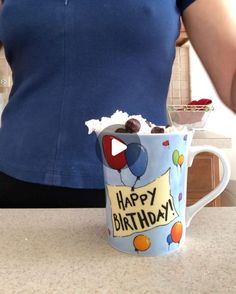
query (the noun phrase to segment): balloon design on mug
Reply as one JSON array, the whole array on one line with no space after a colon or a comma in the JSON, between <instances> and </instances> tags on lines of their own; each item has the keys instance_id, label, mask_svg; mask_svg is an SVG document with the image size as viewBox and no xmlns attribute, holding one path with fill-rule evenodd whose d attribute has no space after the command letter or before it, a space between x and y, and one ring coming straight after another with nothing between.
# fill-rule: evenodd
<instances>
[{"instance_id":1,"label":"balloon design on mug","mask_svg":"<svg viewBox=\"0 0 236 294\"><path fill-rule=\"evenodd\" d=\"M178 159L178 163L180 166L181 167L184 161L184 155L180 155Z\"/></svg>"},{"instance_id":2,"label":"balloon design on mug","mask_svg":"<svg viewBox=\"0 0 236 294\"><path fill-rule=\"evenodd\" d=\"M115 156L112 155L112 140L114 140L114 139L119 141L123 144L125 144L122 140L112 135L105 135L104 137L103 135L102 142L103 152L106 160L109 166L113 169L117 170L119 173L121 182L125 185L122 179L121 174L121 169L125 167L127 164L127 163L124 151L123 151L119 153Z\"/></svg>"},{"instance_id":3,"label":"balloon design on mug","mask_svg":"<svg viewBox=\"0 0 236 294\"><path fill-rule=\"evenodd\" d=\"M172 157L172 160L175 165L178 166L179 152L178 150L174 150Z\"/></svg>"},{"instance_id":4,"label":"balloon design on mug","mask_svg":"<svg viewBox=\"0 0 236 294\"><path fill-rule=\"evenodd\" d=\"M180 203L183 198L183 195L181 191L178 196L178 197L179 209L180 207Z\"/></svg>"},{"instance_id":5,"label":"balloon design on mug","mask_svg":"<svg viewBox=\"0 0 236 294\"><path fill-rule=\"evenodd\" d=\"M181 222L177 222L172 226L171 231L171 233L167 236L168 250L170 245L170 244L174 242L174 243L178 243L179 244L182 237L183 230L183 226Z\"/></svg>"},{"instance_id":6,"label":"balloon design on mug","mask_svg":"<svg viewBox=\"0 0 236 294\"><path fill-rule=\"evenodd\" d=\"M121 169L125 167L127 163L124 151L121 152L115 156L112 155L112 140L114 139L119 141L124 144L125 144L122 140L112 135L104 135L102 139L102 145L105 158L108 164L111 168L116 170L121 173Z\"/></svg>"},{"instance_id":7,"label":"balloon design on mug","mask_svg":"<svg viewBox=\"0 0 236 294\"><path fill-rule=\"evenodd\" d=\"M174 166L175 164L177 168L179 164L180 167L182 167L182 165L184 162L184 156L183 154L179 154L179 151L178 150L174 150L173 154L172 155L172 160L174 164Z\"/></svg>"},{"instance_id":8,"label":"balloon design on mug","mask_svg":"<svg viewBox=\"0 0 236 294\"><path fill-rule=\"evenodd\" d=\"M166 140L162 142L162 145L166 147L169 147L170 143L169 140Z\"/></svg>"},{"instance_id":9,"label":"balloon design on mug","mask_svg":"<svg viewBox=\"0 0 236 294\"><path fill-rule=\"evenodd\" d=\"M136 252L143 251L145 251L149 249L151 245L151 241L150 238L144 235L137 235L133 240L133 244Z\"/></svg>"},{"instance_id":10,"label":"balloon design on mug","mask_svg":"<svg viewBox=\"0 0 236 294\"><path fill-rule=\"evenodd\" d=\"M147 152L143 145L136 143L131 143L127 145L127 149L117 154L116 156L112 155L112 140L117 140L122 143L126 145L126 143L120 139L112 135L104 135L102 139L102 143L103 151L105 158L109 166L113 169L117 170L120 174L121 182L125 185L122 179L121 175L121 171L127 164L132 174L137 177L133 186L131 187L133 191L136 183L145 172L147 167L148 161L148 157Z\"/></svg>"},{"instance_id":11,"label":"balloon design on mug","mask_svg":"<svg viewBox=\"0 0 236 294\"><path fill-rule=\"evenodd\" d=\"M133 191L136 183L145 172L147 167L148 161L148 157L147 152L143 145L142 145L138 143L132 143L127 145L127 149L125 150L125 154L127 162L127 164L131 172L136 178L134 185L133 184L132 189Z\"/></svg>"}]
</instances>

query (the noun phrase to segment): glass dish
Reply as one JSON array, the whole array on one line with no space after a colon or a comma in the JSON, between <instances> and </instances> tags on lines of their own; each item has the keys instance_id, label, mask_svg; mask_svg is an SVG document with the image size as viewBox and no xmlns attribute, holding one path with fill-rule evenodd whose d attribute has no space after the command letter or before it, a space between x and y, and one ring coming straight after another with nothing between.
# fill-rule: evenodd
<instances>
[{"instance_id":1,"label":"glass dish","mask_svg":"<svg viewBox=\"0 0 236 294\"><path fill-rule=\"evenodd\" d=\"M168 111L171 122L173 125L178 126L184 125L190 129L200 129L204 128L205 125L208 118L210 114L214 109L211 103L207 105L168 105Z\"/></svg>"}]
</instances>

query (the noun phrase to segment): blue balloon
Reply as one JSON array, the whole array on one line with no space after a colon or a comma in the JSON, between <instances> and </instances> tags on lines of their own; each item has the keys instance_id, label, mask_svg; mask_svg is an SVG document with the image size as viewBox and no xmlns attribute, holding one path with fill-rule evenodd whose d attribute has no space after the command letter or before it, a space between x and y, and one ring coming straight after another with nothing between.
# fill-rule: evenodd
<instances>
[{"instance_id":1,"label":"blue balloon","mask_svg":"<svg viewBox=\"0 0 236 294\"><path fill-rule=\"evenodd\" d=\"M128 166L133 175L137 176L138 178L142 176L145 172L147 167L148 159L148 157L146 149L141 144L137 143L132 143L127 145L127 149L125 150L125 154Z\"/></svg>"},{"instance_id":2,"label":"blue balloon","mask_svg":"<svg viewBox=\"0 0 236 294\"><path fill-rule=\"evenodd\" d=\"M169 245L173 242L171 234L170 233L167 237L167 241L168 245Z\"/></svg>"}]
</instances>

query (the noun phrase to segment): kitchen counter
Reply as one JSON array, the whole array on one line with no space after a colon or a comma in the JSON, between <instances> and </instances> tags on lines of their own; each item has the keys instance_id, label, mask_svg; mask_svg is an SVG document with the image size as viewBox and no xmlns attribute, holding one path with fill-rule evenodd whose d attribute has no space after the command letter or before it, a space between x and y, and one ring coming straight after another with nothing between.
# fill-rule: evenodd
<instances>
[{"instance_id":1,"label":"kitchen counter","mask_svg":"<svg viewBox=\"0 0 236 294\"><path fill-rule=\"evenodd\" d=\"M236 293L236 207L227 208L205 208L196 215L187 231L187 237L186 242L180 250L160 257L147 257L131 256L114 249L106 242L105 209L0 209L0 293L6 294L21 293L53 293L57 294L104 293L114 294L119 293L179 293Z\"/></svg>"},{"instance_id":2,"label":"kitchen counter","mask_svg":"<svg viewBox=\"0 0 236 294\"><path fill-rule=\"evenodd\" d=\"M210 131L204 130L195 130L195 131L192 142L192 146L199 145L209 145L220 148L232 148L232 138L219 134L214 133Z\"/></svg>"}]
</instances>

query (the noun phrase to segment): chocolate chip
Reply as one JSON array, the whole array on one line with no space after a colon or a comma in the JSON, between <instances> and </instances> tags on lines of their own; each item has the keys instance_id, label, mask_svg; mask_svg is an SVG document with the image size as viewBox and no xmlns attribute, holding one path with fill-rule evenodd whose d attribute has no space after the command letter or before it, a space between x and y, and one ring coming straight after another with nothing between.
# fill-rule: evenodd
<instances>
[{"instance_id":1,"label":"chocolate chip","mask_svg":"<svg viewBox=\"0 0 236 294\"><path fill-rule=\"evenodd\" d=\"M126 129L123 128L119 128L114 131L117 133L127 133Z\"/></svg>"},{"instance_id":2,"label":"chocolate chip","mask_svg":"<svg viewBox=\"0 0 236 294\"><path fill-rule=\"evenodd\" d=\"M161 128L157 126L156 126L152 128L151 133L164 133L164 128Z\"/></svg>"},{"instance_id":3,"label":"chocolate chip","mask_svg":"<svg viewBox=\"0 0 236 294\"><path fill-rule=\"evenodd\" d=\"M165 128L169 128L170 126L168 123L165 127Z\"/></svg>"},{"instance_id":4,"label":"chocolate chip","mask_svg":"<svg viewBox=\"0 0 236 294\"><path fill-rule=\"evenodd\" d=\"M131 119L130 119L126 122L125 127L126 131L130 133L137 133L140 129L141 125L139 121L137 119L133 118Z\"/></svg>"},{"instance_id":5,"label":"chocolate chip","mask_svg":"<svg viewBox=\"0 0 236 294\"><path fill-rule=\"evenodd\" d=\"M145 122L147 123L149 127L152 127L152 125L150 121L146 120Z\"/></svg>"}]
</instances>

